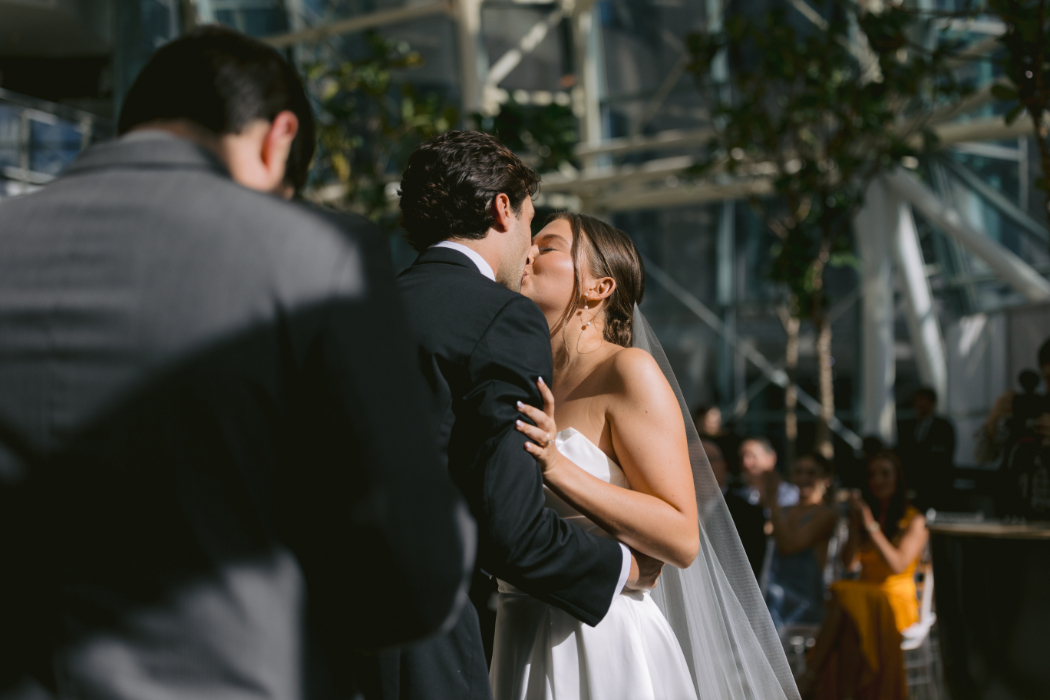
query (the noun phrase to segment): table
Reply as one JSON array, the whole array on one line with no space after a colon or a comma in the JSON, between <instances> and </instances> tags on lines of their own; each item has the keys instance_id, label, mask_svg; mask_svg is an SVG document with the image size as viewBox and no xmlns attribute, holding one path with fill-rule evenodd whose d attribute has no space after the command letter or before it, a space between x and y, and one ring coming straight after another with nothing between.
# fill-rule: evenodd
<instances>
[{"instance_id":1,"label":"table","mask_svg":"<svg viewBox=\"0 0 1050 700\"><path fill-rule=\"evenodd\" d=\"M946 677L953 700L1050 700L1050 522L1022 525L997 522L941 523L930 523L938 627Z\"/></svg>"}]
</instances>

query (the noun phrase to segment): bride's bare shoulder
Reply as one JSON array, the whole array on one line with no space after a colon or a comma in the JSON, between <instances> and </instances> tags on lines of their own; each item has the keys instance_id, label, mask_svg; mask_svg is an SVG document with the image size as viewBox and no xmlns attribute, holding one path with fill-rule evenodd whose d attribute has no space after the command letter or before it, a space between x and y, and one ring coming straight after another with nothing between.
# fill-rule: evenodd
<instances>
[{"instance_id":1,"label":"bride's bare shoulder","mask_svg":"<svg viewBox=\"0 0 1050 700\"><path fill-rule=\"evenodd\" d=\"M632 400L644 397L665 398L671 390L660 367L649 353L639 348L623 348L612 356L610 364L610 379L613 379L617 392Z\"/></svg>"}]
</instances>

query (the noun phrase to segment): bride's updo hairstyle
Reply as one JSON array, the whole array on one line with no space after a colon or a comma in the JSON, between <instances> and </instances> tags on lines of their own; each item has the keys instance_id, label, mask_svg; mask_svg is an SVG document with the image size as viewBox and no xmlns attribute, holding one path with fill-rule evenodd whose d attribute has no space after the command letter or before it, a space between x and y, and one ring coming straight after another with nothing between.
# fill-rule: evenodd
<instances>
[{"instance_id":1,"label":"bride's updo hairstyle","mask_svg":"<svg viewBox=\"0 0 1050 700\"><path fill-rule=\"evenodd\" d=\"M568 222L572 231L572 257L574 269L573 295L563 318L563 323L573 317L578 310L582 286L580 266L587 265L591 274L597 278L610 277L616 284L614 292L605 299L603 336L605 340L623 347L632 346L634 306L642 301L645 285L644 267L640 256L630 237L624 232L590 216L568 212L558 212L548 217L547 224L560 219Z\"/></svg>"}]
</instances>

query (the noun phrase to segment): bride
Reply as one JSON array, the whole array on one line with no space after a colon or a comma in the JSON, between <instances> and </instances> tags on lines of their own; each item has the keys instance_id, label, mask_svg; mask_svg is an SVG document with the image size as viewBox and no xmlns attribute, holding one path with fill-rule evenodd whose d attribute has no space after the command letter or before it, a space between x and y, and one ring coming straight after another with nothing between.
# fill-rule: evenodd
<instances>
[{"instance_id":1,"label":"bride","mask_svg":"<svg viewBox=\"0 0 1050 700\"><path fill-rule=\"evenodd\" d=\"M537 381L545 402L543 411L521 404L518 429L530 439L525 446L542 468L547 505L585 529L608 536L668 564L656 592L623 592L597 627L589 626L501 581L490 679L495 700L661 700L797 698L782 651L699 442L683 414L683 405L658 345L648 352L635 346L655 342L635 311L644 291L644 272L639 255L628 235L594 218L560 212L535 236L520 290L537 304L548 320L555 366L550 388Z\"/></svg>"}]
</instances>

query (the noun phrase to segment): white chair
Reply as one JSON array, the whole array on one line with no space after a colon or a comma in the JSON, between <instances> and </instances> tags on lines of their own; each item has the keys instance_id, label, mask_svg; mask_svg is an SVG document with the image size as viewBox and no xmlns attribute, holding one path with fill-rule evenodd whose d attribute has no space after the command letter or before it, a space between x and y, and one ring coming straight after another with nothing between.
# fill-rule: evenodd
<instances>
[{"instance_id":1,"label":"white chair","mask_svg":"<svg viewBox=\"0 0 1050 700\"><path fill-rule=\"evenodd\" d=\"M936 636L930 633L936 621L936 614L932 611L934 582L931 562L925 560L920 567L923 577L919 620L903 632L902 649L907 686L911 700L940 700L940 667Z\"/></svg>"}]
</instances>

